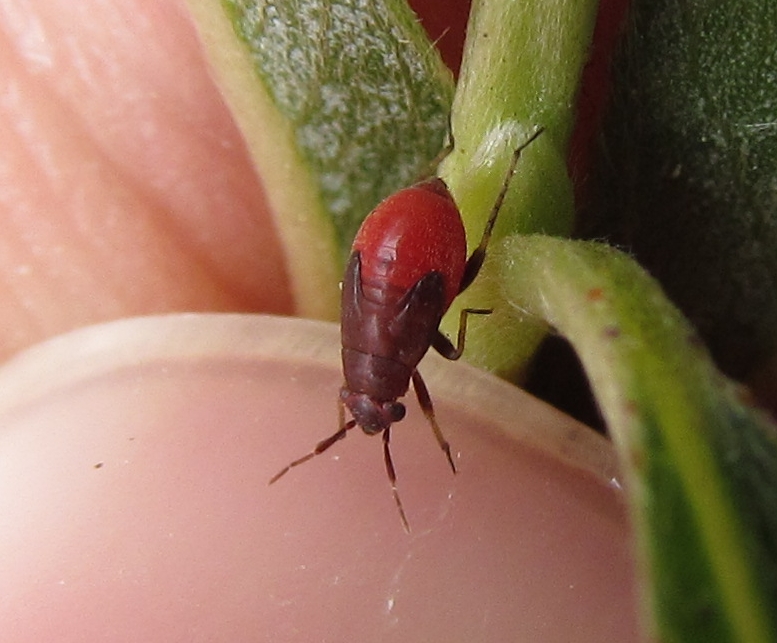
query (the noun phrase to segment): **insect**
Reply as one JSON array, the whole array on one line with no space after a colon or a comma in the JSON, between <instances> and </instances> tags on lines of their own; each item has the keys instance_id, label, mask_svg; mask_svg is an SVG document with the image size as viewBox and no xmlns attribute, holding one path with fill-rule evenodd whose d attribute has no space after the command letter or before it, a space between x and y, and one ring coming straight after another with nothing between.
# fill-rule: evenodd
<instances>
[{"instance_id":1,"label":"insect","mask_svg":"<svg viewBox=\"0 0 777 643\"><path fill-rule=\"evenodd\" d=\"M271 485L293 468L324 452L357 425L368 435L382 434L384 463L403 526L409 533L409 524L397 490L396 475L389 446L392 425L404 418L406 409L398 399L406 394L411 381L419 403L454 474L456 469L449 445L437 423L431 397L416 366L431 346L446 359L457 360L463 353L468 315L491 314L489 309L466 308L461 311L456 346L439 331L440 320L454 299L472 283L482 267L492 231L522 151L543 132L539 127L530 138L515 150L479 243L467 258L466 236L459 211L445 183L439 178L432 178L401 190L382 201L365 219L355 238L342 285L341 317L342 361L344 380L339 396L339 430L316 445L312 451L289 464L269 480ZM345 408L349 409L352 419L345 422Z\"/></svg>"}]
</instances>

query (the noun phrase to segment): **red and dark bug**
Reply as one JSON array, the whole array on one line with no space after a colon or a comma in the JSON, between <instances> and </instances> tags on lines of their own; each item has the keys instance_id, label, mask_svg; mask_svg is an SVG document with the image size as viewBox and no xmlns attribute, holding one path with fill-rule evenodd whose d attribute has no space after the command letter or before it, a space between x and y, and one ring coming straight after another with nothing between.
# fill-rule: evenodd
<instances>
[{"instance_id":1,"label":"red and dark bug","mask_svg":"<svg viewBox=\"0 0 777 643\"><path fill-rule=\"evenodd\" d=\"M446 359L457 360L463 352L467 318L471 314L490 314L490 309L462 309L456 346L438 329L442 317L456 296L470 285L481 269L494 225L522 151L542 133L539 128L528 140L514 151L509 167L477 248L467 257L466 236L459 211L445 183L440 178L433 178L399 191L381 202L365 219L355 238L342 285L341 321L342 361L345 382L340 391L340 428L334 434L318 443L311 452L289 464L270 480L270 485L294 467L324 452L356 425L369 435L382 434L385 466L404 528L410 530L396 487L396 476L389 447L391 426L405 417L405 406L397 400L406 394L411 380L419 403L454 473L456 469L449 446L436 420L430 394L416 366L431 346ZM344 410L347 406L353 418L345 423Z\"/></svg>"}]
</instances>

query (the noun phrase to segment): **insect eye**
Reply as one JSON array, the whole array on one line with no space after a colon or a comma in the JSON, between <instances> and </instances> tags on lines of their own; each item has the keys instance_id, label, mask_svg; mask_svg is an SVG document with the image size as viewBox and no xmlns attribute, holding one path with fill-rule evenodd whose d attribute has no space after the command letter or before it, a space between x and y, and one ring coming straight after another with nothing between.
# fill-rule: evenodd
<instances>
[{"instance_id":1,"label":"insect eye","mask_svg":"<svg viewBox=\"0 0 777 643\"><path fill-rule=\"evenodd\" d=\"M388 402L384 404L384 411L392 423L401 421L405 416L406 411L405 407L402 403L396 402Z\"/></svg>"}]
</instances>

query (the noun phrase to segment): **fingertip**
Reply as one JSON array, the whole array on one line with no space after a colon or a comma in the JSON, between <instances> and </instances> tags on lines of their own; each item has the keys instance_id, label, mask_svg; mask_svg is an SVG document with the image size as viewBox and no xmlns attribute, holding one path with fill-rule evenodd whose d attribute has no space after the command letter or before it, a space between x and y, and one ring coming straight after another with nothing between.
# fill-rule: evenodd
<instances>
[{"instance_id":1,"label":"fingertip","mask_svg":"<svg viewBox=\"0 0 777 643\"><path fill-rule=\"evenodd\" d=\"M577 456L581 466L569 466L554 447L546 449L509 436L462 392L452 397L438 370L454 367L454 378L493 411L470 369L438 362L423 363L440 421L458 455L459 474L453 477L422 412L413 405L391 440L409 533L404 532L380 458L380 441L355 433L274 484L266 483L271 472L333 430L338 380L336 328L299 320L230 316L181 316L121 322L31 352L0 375L0 385L15 377L17 403L7 399L14 387L2 386L0 444L0 596L0 625L11 641L88 640L114 631L126 640L183 640L196 632L205 639L414 641L419 640L636 640L628 525L618 493L607 485L592 456ZM504 400L502 410L521 409L527 430L567 436L577 446L586 440L579 427L523 394L517 401ZM48 383L34 365L55 371Z\"/></svg>"}]
</instances>

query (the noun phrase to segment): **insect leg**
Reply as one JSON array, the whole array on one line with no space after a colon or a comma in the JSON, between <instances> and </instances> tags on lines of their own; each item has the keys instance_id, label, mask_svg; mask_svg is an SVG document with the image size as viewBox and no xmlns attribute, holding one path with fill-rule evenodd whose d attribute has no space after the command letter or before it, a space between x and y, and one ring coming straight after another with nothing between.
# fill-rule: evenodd
<instances>
[{"instance_id":1,"label":"insect leg","mask_svg":"<svg viewBox=\"0 0 777 643\"><path fill-rule=\"evenodd\" d=\"M457 335L457 343L455 347L448 338L438 330L432 340L432 345L438 353L447 359L452 360L458 360L464 352L467 318L470 314L487 315L492 313L492 309L482 309L466 308L461 310L460 314L459 327Z\"/></svg>"},{"instance_id":2,"label":"insect leg","mask_svg":"<svg viewBox=\"0 0 777 643\"><path fill-rule=\"evenodd\" d=\"M420 406L431 426L438 443L445 454L452 470L454 474L457 472L451 453L450 446L443 434L436 420L431 398L427 388L417 368L412 374L412 380L415 392Z\"/></svg>"},{"instance_id":3,"label":"insect leg","mask_svg":"<svg viewBox=\"0 0 777 643\"><path fill-rule=\"evenodd\" d=\"M319 442L312 451L304 456L293 461L276 474L270 479L268 484L273 484L291 469L305 462L322 453L332 446L336 442L345 437L347 431L354 427L356 424L355 420L351 420L341 426L339 430L329 437Z\"/></svg>"},{"instance_id":4,"label":"insect leg","mask_svg":"<svg viewBox=\"0 0 777 643\"><path fill-rule=\"evenodd\" d=\"M529 139L514 150L499 193L494 203L479 244L467 260L459 292L465 290L472 282L479 272L485 259L487 247L499 212L503 203L522 151L535 140L543 132L545 128L538 128Z\"/></svg>"},{"instance_id":5,"label":"insect leg","mask_svg":"<svg viewBox=\"0 0 777 643\"><path fill-rule=\"evenodd\" d=\"M390 428L383 430L383 446L384 460L388 477L391 485L394 499L400 515L401 522L406 533L410 533L410 526L403 508L396 484L396 475L390 451Z\"/></svg>"}]
</instances>

